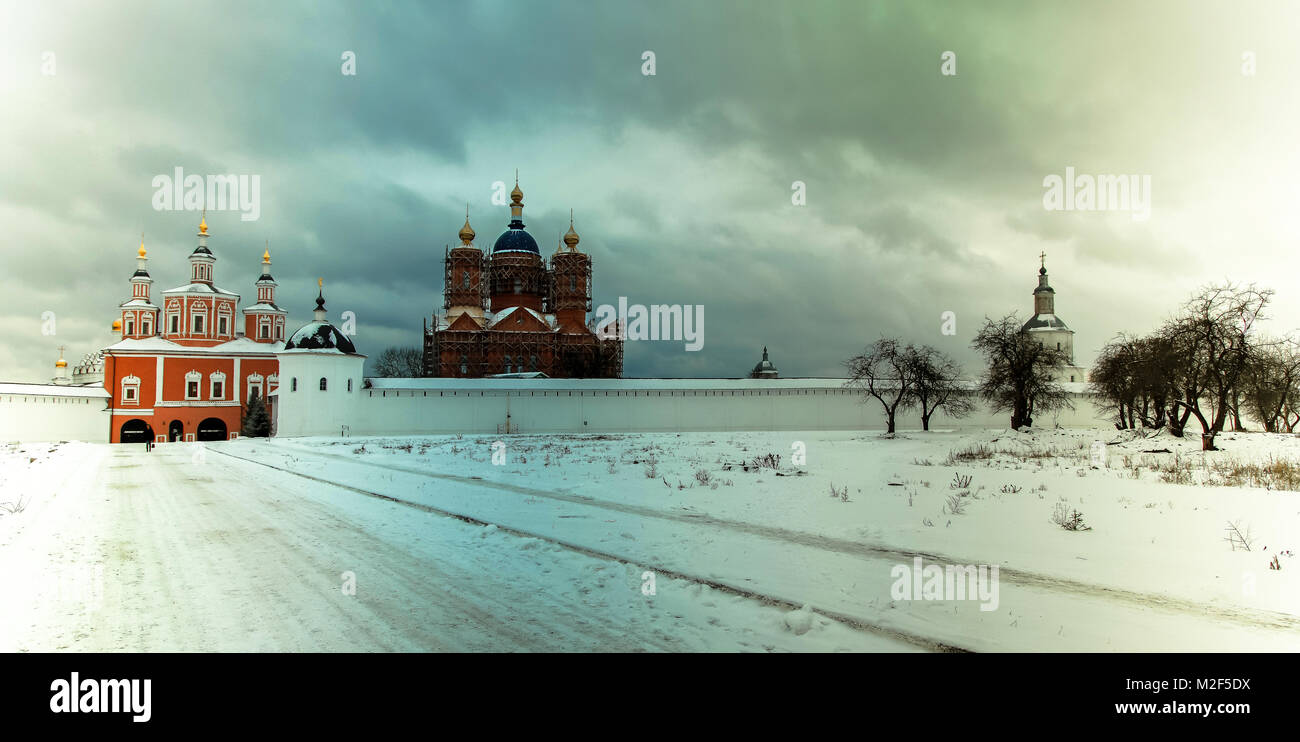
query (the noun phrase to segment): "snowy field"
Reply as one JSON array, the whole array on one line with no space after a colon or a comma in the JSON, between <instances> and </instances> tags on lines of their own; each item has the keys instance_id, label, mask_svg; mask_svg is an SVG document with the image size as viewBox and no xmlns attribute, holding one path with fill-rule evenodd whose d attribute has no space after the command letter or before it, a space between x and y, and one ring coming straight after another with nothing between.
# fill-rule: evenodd
<instances>
[{"instance_id":1,"label":"snowy field","mask_svg":"<svg viewBox=\"0 0 1300 742\"><path fill-rule=\"evenodd\" d=\"M732 433L280 439L163 446L155 452L84 444L0 449L0 504L23 492L27 508L0 516L0 568L8 585L0 642L8 649L432 650L449 649L816 651L974 650L979 651L1300 651L1300 471L1300 437L1245 432L1220 436L1221 451L1201 453L1197 438L1141 437L1100 429L944 433ZM917 565L998 566L994 598L899 595L899 570ZM341 572L356 573L357 595L345 596L338 587ZM99 586L88 602L79 582Z\"/></svg>"}]
</instances>

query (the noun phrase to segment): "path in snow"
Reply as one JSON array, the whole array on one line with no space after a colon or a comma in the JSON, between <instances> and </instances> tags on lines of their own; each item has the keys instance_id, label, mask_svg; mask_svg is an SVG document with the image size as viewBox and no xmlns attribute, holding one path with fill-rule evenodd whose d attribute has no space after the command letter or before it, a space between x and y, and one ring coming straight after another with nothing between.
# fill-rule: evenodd
<instances>
[{"instance_id":1,"label":"path in snow","mask_svg":"<svg viewBox=\"0 0 1300 742\"><path fill-rule=\"evenodd\" d=\"M492 651L836 650L909 651L916 647L818 618L809 632L798 636L785 628L785 610L660 575L652 598L642 594L642 569L379 500L208 452L197 459L194 446L174 445L147 454L135 447L84 446L43 480L49 491L32 495L42 501L21 516L21 529L0 546L0 649L7 651ZM342 593L342 573L356 574L356 595Z\"/></svg>"}]
</instances>

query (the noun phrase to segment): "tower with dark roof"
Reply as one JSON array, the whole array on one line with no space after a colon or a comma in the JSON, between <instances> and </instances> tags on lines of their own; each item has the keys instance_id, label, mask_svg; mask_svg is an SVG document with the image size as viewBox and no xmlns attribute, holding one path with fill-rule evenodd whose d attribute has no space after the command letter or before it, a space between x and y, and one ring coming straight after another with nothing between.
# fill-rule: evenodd
<instances>
[{"instance_id":1,"label":"tower with dark roof","mask_svg":"<svg viewBox=\"0 0 1300 742\"><path fill-rule=\"evenodd\" d=\"M243 310L245 318L245 337L260 343L270 343L283 341L285 336L285 324L287 313L275 303L275 292L278 284L270 273L271 259L268 245L262 257L261 273L255 284L257 291L257 303Z\"/></svg>"},{"instance_id":2,"label":"tower with dark roof","mask_svg":"<svg viewBox=\"0 0 1300 742\"><path fill-rule=\"evenodd\" d=\"M137 268L130 279L132 294L130 299L122 303L121 329L125 338L145 338L152 337L157 329L160 308L152 303L150 294L153 281L146 267L148 259L142 235L141 242L137 255Z\"/></svg>"},{"instance_id":3,"label":"tower with dark roof","mask_svg":"<svg viewBox=\"0 0 1300 742\"><path fill-rule=\"evenodd\" d=\"M1045 267L1045 253L1040 255L1040 269L1038 273L1038 284L1033 292L1034 304L1034 314L1022 327L1022 331L1030 334L1046 347L1054 347L1065 352L1068 360L1067 365L1060 374L1058 381L1085 382L1086 370L1074 363L1074 332L1055 312L1055 291L1049 284L1048 273Z\"/></svg>"}]
</instances>

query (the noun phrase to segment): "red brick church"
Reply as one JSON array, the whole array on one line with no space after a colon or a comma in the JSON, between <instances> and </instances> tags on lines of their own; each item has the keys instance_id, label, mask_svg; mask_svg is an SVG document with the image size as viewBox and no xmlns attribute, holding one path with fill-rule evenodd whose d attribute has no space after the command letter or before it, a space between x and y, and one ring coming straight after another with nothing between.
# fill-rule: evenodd
<instances>
[{"instance_id":1,"label":"red brick church","mask_svg":"<svg viewBox=\"0 0 1300 742\"><path fill-rule=\"evenodd\" d=\"M572 223L548 263L522 221L523 195L517 182L511 194L511 221L486 255L474 242L476 235L467 218L459 234L461 244L446 253L444 263L444 316L434 315L432 327L426 322L424 335L423 376L480 377L503 374L540 373L552 377L620 377L622 373L622 339L600 337L586 318L591 308L592 274L590 256L578 249L579 239Z\"/></svg>"},{"instance_id":2,"label":"red brick church","mask_svg":"<svg viewBox=\"0 0 1300 742\"><path fill-rule=\"evenodd\" d=\"M286 312L275 304L276 281L271 277L269 248L262 256L261 272L254 282L258 300L239 312L240 295L215 284L216 257L208 246L208 229L205 217L199 225L198 244L189 256L191 276L188 283L162 292L157 304L151 294L152 278L146 268L148 257L142 241L138 254L138 267L130 279L131 297L120 305L121 317L114 324L122 339L104 350L104 384L111 398L111 442L226 440L239 434L243 406L254 396L266 397L276 389L278 363L274 353L284 347Z\"/></svg>"}]
</instances>

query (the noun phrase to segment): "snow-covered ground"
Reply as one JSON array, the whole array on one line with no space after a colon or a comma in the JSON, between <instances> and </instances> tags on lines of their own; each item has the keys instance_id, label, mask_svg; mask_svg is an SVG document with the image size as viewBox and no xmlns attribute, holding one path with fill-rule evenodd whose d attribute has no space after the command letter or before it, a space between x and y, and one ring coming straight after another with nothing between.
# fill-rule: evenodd
<instances>
[{"instance_id":1,"label":"snow-covered ground","mask_svg":"<svg viewBox=\"0 0 1300 742\"><path fill-rule=\"evenodd\" d=\"M0 515L0 571L26 602L6 603L3 647L23 648L220 649L474 649L887 650L911 649L1300 651L1300 493L1264 487L1295 487L1300 437L1258 434L1224 434L1218 451L1202 455L1197 438L1139 438L1109 430L999 431L952 433L722 433L241 440L222 444L163 446L156 452L75 444L0 453L0 478L24 482L32 504L20 515ZM924 565L998 565L996 601L900 599L897 571L920 557ZM102 565L103 599L94 614L76 615L63 595L51 601L45 569L61 584L95 563ZM1069 531L1052 522L1059 507L1091 529ZM339 574L357 573L357 596L342 595ZM655 595L642 594L651 572Z\"/></svg>"},{"instance_id":2,"label":"snow-covered ground","mask_svg":"<svg viewBox=\"0 0 1300 742\"><path fill-rule=\"evenodd\" d=\"M1196 438L1131 439L1112 430L1056 430L1022 433L1004 430L969 433L907 433L891 440L874 433L753 433L337 439L295 439L233 444L231 453L611 553L882 625L972 649L1300 649L1300 562L1293 559L1300 523L1300 494L1248 487L1169 483L1163 480L1213 480L1232 463L1300 459L1300 439L1282 435L1228 434L1220 439L1221 451L1202 455ZM919 554L938 564L1000 565L1002 593L998 611L980 612L971 603L894 601L892 569ZM1058 503L1080 514L1091 530L1070 532L1051 522ZM1250 552L1225 541L1230 522L1250 534ZM777 469L751 464L768 453L782 457ZM1095 441L1105 444L1104 462L1092 460ZM957 475L972 477L968 487L954 486ZM1282 569L1268 569L1275 554Z\"/></svg>"},{"instance_id":3,"label":"snow-covered ground","mask_svg":"<svg viewBox=\"0 0 1300 742\"><path fill-rule=\"evenodd\" d=\"M858 631L818 615L789 617L787 609L660 575L648 597L641 568L371 498L213 453L191 444L163 445L150 455L137 446L63 444L0 448L0 504L22 497L29 507L0 519L0 651L35 651L915 651L917 646L883 635Z\"/></svg>"}]
</instances>

